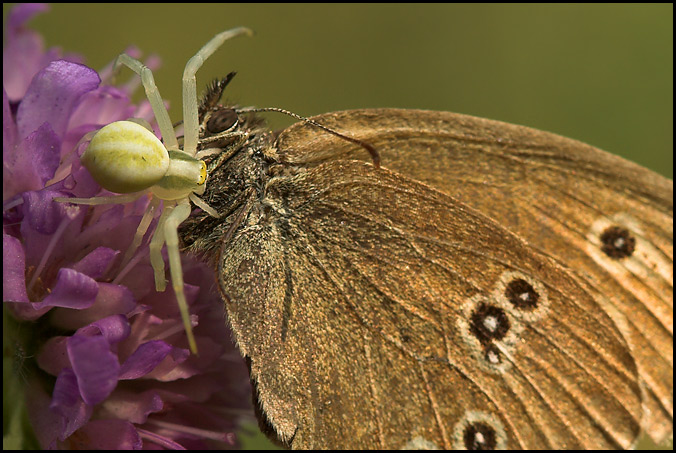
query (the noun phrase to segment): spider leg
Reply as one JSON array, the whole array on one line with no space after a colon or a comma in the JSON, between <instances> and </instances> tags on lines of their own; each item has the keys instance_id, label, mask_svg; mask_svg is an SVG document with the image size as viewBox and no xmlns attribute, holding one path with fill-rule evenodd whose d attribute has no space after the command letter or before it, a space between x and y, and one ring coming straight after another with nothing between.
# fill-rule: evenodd
<instances>
[{"instance_id":1,"label":"spider leg","mask_svg":"<svg viewBox=\"0 0 676 453\"><path fill-rule=\"evenodd\" d=\"M160 217L152 239L149 245L150 253L150 259L154 272L156 291L161 292L166 289L165 270L165 264L161 252L162 247L165 241L165 225L168 217L175 207L166 202Z\"/></svg>"},{"instance_id":2,"label":"spider leg","mask_svg":"<svg viewBox=\"0 0 676 453\"><path fill-rule=\"evenodd\" d=\"M154 216L155 211L159 205L160 201L159 197L153 197L144 214L140 222L131 244L127 250L122 261L122 267L124 267L132 257L139 246Z\"/></svg>"},{"instance_id":3,"label":"spider leg","mask_svg":"<svg viewBox=\"0 0 676 453\"><path fill-rule=\"evenodd\" d=\"M183 75L183 110L184 132L184 151L194 157L197 147L199 122L196 83L195 75L206 59L210 56L227 40L242 34L253 35L252 31L244 27L238 27L218 34L200 49L188 62L185 67Z\"/></svg>"},{"instance_id":4,"label":"spider leg","mask_svg":"<svg viewBox=\"0 0 676 453\"><path fill-rule=\"evenodd\" d=\"M196 205L212 217L219 218L220 216L216 210L210 206L203 200L193 193L189 195L189 199Z\"/></svg>"},{"instance_id":5,"label":"spider leg","mask_svg":"<svg viewBox=\"0 0 676 453\"><path fill-rule=\"evenodd\" d=\"M56 197L55 196L54 201L59 202L65 202L74 204L91 205L116 204L122 204L132 202L138 199L147 192L139 192L134 194L128 194L108 196L102 197L80 198Z\"/></svg>"},{"instance_id":6,"label":"spider leg","mask_svg":"<svg viewBox=\"0 0 676 453\"><path fill-rule=\"evenodd\" d=\"M244 143L248 138L250 134L247 132L235 131L233 132L227 132L212 136L203 138L201 138L199 144L201 148L196 154L195 157L199 159L210 155L224 152L223 148L227 147L233 151L238 149L240 145Z\"/></svg>"},{"instance_id":7,"label":"spider leg","mask_svg":"<svg viewBox=\"0 0 676 453\"><path fill-rule=\"evenodd\" d=\"M166 241L168 255L173 288L177 299L181 315L187 335L190 349L193 353L197 354L197 347L193 333L187 301L185 297L182 267L180 258L177 228L190 215L191 209L189 202L184 200L177 205L167 217L163 228Z\"/></svg>"},{"instance_id":8,"label":"spider leg","mask_svg":"<svg viewBox=\"0 0 676 453\"><path fill-rule=\"evenodd\" d=\"M95 130L87 133L78 141L76 145L61 158L60 163L61 164L69 161L79 148L82 143L90 141L93 137L99 130Z\"/></svg>"},{"instance_id":9,"label":"spider leg","mask_svg":"<svg viewBox=\"0 0 676 453\"><path fill-rule=\"evenodd\" d=\"M167 110L157 87L151 70L139 61L125 54L120 54L114 62L114 72L118 71L120 65L124 65L140 75L148 99L150 103L159 126L164 144L168 150L179 150L177 139Z\"/></svg>"}]
</instances>

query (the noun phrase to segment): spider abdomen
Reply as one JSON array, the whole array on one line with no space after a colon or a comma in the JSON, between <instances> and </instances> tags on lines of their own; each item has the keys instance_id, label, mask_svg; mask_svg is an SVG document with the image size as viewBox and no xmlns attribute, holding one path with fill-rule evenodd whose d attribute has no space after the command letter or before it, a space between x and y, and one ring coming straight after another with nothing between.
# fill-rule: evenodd
<instances>
[{"instance_id":1,"label":"spider abdomen","mask_svg":"<svg viewBox=\"0 0 676 453\"><path fill-rule=\"evenodd\" d=\"M98 131L81 157L81 161L100 185L111 192L120 193L132 193L147 189L159 182L166 174L170 164L169 154L163 144L151 131L132 121L118 121L105 126Z\"/></svg>"}]
</instances>

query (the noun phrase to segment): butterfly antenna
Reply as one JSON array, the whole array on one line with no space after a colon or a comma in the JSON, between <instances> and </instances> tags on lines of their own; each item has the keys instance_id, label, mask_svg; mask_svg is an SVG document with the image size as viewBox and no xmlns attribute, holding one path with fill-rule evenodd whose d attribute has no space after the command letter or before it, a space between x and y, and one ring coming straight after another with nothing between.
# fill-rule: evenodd
<instances>
[{"instance_id":1,"label":"butterfly antenna","mask_svg":"<svg viewBox=\"0 0 676 453\"><path fill-rule=\"evenodd\" d=\"M301 116L289 111L279 108L274 108L270 107L268 108L248 108L236 109L237 113L275 112L285 114L294 118L305 122L321 129L331 134L360 146L367 150L371 156L374 167L379 169L380 165L380 156L378 151L370 144L361 140L344 135L321 124L311 119Z\"/></svg>"}]
</instances>

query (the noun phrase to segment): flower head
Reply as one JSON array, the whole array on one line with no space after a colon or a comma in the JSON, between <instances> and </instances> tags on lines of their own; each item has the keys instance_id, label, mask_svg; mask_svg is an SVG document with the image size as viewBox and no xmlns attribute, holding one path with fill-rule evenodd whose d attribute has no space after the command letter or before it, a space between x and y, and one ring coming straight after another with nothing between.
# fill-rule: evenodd
<instances>
[{"instance_id":1,"label":"flower head","mask_svg":"<svg viewBox=\"0 0 676 453\"><path fill-rule=\"evenodd\" d=\"M146 246L126 264L119 260L129 246L148 201L147 196L127 205L74 206L53 201L64 196L92 197L101 190L78 160L82 136L111 122L136 117L153 120L149 104L133 105L129 99L131 86L121 88L107 84L109 70L99 74L81 63L82 57L61 58L59 49L43 50L41 37L24 27L27 20L46 9L40 5L18 5L9 16L3 60L3 295L5 310L14 318L14 349L35 362L35 371L23 382L25 405L34 432L42 448L220 448L236 445L237 419L231 415L234 409L248 410L249 384L245 366L231 342L212 274L203 264L188 258L183 261L186 295L197 325L195 331L201 355L192 357L186 348L186 340L173 291L156 293ZM157 59L146 62L150 66L157 65Z\"/></svg>"}]
</instances>

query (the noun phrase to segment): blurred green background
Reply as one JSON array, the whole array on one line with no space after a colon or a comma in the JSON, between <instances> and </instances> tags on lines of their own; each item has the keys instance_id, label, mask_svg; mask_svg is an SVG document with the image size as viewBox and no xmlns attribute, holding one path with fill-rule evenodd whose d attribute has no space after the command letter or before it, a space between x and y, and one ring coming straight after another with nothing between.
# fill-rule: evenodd
<instances>
[{"instance_id":1,"label":"blurred green background","mask_svg":"<svg viewBox=\"0 0 676 453\"><path fill-rule=\"evenodd\" d=\"M255 30L257 36L229 41L208 60L198 74L199 90L211 79L235 70L239 73L226 92L226 98L242 105L284 108L304 116L345 109L373 107L417 108L460 112L534 127L578 139L642 164L669 177L673 178L673 5L430 5L416 4L372 5L241 4L231 5L195 4L54 4L50 12L34 19L31 26L42 33L47 44L85 55L87 64L98 70L131 44L162 57L163 65L154 75L163 97L172 101L171 120L180 121L181 74L186 60L217 32L243 24ZM272 127L285 127L295 121L282 115L268 114Z\"/></svg>"},{"instance_id":2,"label":"blurred green background","mask_svg":"<svg viewBox=\"0 0 676 453\"><path fill-rule=\"evenodd\" d=\"M217 32L243 24L255 30L257 36L229 41L207 61L197 78L200 90L210 80L235 69L238 73L225 96L242 105L283 107L304 116L351 108L380 107L418 108L459 112L530 126L581 140L673 177L673 5L361 5L249 4L227 5L201 4L53 4L51 12L37 17L31 24L44 35L47 44L83 54L92 68L100 69L130 44L161 55L164 66L154 74L162 95L173 103L172 120L180 120L181 75L186 60ZM295 121L279 114L267 114L273 126L283 127Z\"/></svg>"}]
</instances>

